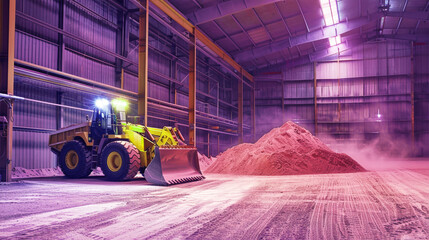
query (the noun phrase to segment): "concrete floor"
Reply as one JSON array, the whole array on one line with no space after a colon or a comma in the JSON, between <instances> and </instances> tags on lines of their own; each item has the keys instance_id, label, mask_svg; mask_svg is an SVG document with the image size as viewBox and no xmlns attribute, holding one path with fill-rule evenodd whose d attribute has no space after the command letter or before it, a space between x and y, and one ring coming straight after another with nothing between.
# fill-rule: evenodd
<instances>
[{"instance_id":1,"label":"concrete floor","mask_svg":"<svg viewBox=\"0 0 429 240\"><path fill-rule=\"evenodd\" d=\"M0 239L49 239L237 239L401 239L429 239L429 168L418 170L397 170L344 174L306 175L296 176L252 176L208 175L206 180L165 187L149 185L143 178L127 182L106 182L101 176L78 180L67 179L62 177L31 179L9 184L0 184Z\"/></svg>"}]
</instances>

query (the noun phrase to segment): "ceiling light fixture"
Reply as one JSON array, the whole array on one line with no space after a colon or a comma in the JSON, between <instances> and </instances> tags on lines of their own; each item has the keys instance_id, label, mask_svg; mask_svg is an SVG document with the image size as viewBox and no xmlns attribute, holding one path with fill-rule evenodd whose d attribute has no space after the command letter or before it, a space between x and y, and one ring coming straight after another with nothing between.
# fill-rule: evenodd
<instances>
[{"instance_id":1,"label":"ceiling light fixture","mask_svg":"<svg viewBox=\"0 0 429 240\"><path fill-rule=\"evenodd\" d=\"M341 38L339 34L338 36L329 38L330 47L331 46L335 46L341 43Z\"/></svg>"},{"instance_id":2,"label":"ceiling light fixture","mask_svg":"<svg viewBox=\"0 0 429 240\"><path fill-rule=\"evenodd\" d=\"M339 17L337 5L337 1L335 0L320 0L320 2L322 9L323 14L326 26L328 26L339 23Z\"/></svg>"},{"instance_id":3,"label":"ceiling light fixture","mask_svg":"<svg viewBox=\"0 0 429 240\"><path fill-rule=\"evenodd\" d=\"M324 17L325 25L328 26L333 25L339 23L339 17L337 4L337 0L320 0L322 11ZM341 38L338 34L337 36L329 38L330 47L331 46L335 46L341 43Z\"/></svg>"}]
</instances>

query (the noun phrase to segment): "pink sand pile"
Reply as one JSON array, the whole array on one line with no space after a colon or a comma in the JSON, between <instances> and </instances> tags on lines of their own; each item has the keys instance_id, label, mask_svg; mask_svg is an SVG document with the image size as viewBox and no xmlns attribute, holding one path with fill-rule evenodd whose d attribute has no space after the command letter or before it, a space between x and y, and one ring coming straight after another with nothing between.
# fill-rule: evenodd
<instances>
[{"instance_id":1,"label":"pink sand pile","mask_svg":"<svg viewBox=\"0 0 429 240\"><path fill-rule=\"evenodd\" d=\"M205 155L198 152L199 165L201 170L204 171L211 165L212 165L215 160L216 162L216 158L214 157L208 157Z\"/></svg>"},{"instance_id":2,"label":"pink sand pile","mask_svg":"<svg viewBox=\"0 0 429 240\"><path fill-rule=\"evenodd\" d=\"M215 173L239 174L248 175L280 175L303 174L334 173L343 173L365 171L365 169L349 156L345 154L335 153L317 138L313 136L310 132L294 123L289 121L282 126L278 128L273 129L262 137L254 144L245 143L233 147L221 154L217 156L217 160L204 172Z\"/></svg>"},{"instance_id":3,"label":"pink sand pile","mask_svg":"<svg viewBox=\"0 0 429 240\"><path fill-rule=\"evenodd\" d=\"M12 179L36 178L42 177L46 177L65 176L62 172L59 167L54 168L34 169L28 169L20 167L14 167L12 170ZM97 168L91 172L90 176L103 176L102 172L100 168Z\"/></svg>"}]
</instances>

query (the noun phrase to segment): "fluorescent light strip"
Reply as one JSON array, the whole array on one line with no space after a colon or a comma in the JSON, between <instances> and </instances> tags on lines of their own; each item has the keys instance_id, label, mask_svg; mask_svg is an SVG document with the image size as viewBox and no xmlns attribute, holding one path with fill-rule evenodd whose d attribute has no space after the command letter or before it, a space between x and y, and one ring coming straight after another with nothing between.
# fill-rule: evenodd
<instances>
[{"instance_id":1,"label":"fluorescent light strip","mask_svg":"<svg viewBox=\"0 0 429 240\"><path fill-rule=\"evenodd\" d=\"M336 0L330 0L330 4L331 14L332 12L333 23L335 24L339 23L339 17L338 13L337 4Z\"/></svg>"},{"instance_id":2,"label":"fluorescent light strip","mask_svg":"<svg viewBox=\"0 0 429 240\"><path fill-rule=\"evenodd\" d=\"M320 0L320 2L322 9L323 14L326 26L329 26L335 24L339 22L339 18L337 5L337 1L335 0Z\"/></svg>"},{"instance_id":3,"label":"fluorescent light strip","mask_svg":"<svg viewBox=\"0 0 429 240\"><path fill-rule=\"evenodd\" d=\"M341 38L339 34L338 36L329 38L330 47L331 46L335 46L341 43Z\"/></svg>"},{"instance_id":4,"label":"fluorescent light strip","mask_svg":"<svg viewBox=\"0 0 429 240\"><path fill-rule=\"evenodd\" d=\"M341 38L339 34L338 37L337 35L335 39L337 44L337 45L341 43Z\"/></svg>"},{"instance_id":5,"label":"fluorescent light strip","mask_svg":"<svg viewBox=\"0 0 429 240\"><path fill-rule=\"evenodd\" d=\"M335 37L333 37L329 38L330 47L331 46L335 46L336 44L336 42Z\"/></svg>"},{"instance_id":6,"label":"fluorescent light strip","mask_svg":"<svg viewBox=\"0 0 429 240\"><path fill-rule=\"evenodd\" d=\"M320 0L321 8L322 6L322 11L324 18L326 26L328 26L339 23L339 17L337 4L337 0ZM334 37L329 38L329 40L330 46L334 46L340 44L341 42L341 38L339 35Z\"/></svg>"}]
</instances>

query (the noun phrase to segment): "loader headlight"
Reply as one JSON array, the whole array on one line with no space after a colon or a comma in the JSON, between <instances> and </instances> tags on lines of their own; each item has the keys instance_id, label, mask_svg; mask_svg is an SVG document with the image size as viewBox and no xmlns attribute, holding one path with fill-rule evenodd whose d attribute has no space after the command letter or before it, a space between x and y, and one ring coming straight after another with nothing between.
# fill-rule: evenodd
<instances>
[{"instance_id":1,"label":"loader headlight","mask_svg":"<svg viewBox=\"0 0 429 240\"><path fill-rule=\"evenodd\" d=\"M126 100L122 99L116 99L112 100L112 105L116 110L121 111L125 111L128 105L128 102Z\"/></svg>"},{"instance_id":2,"label":"loader headlight","mask_svg":"<svg viewBox=\"0 0 429 240\"><path fill-rule=\"evenodd\" d=\"M95 104L96 108L101 109L106 109L108 107L109 103L110 102L106 99L104 98L100 98L95 100Z\"/></svg>"}]
</instances>

